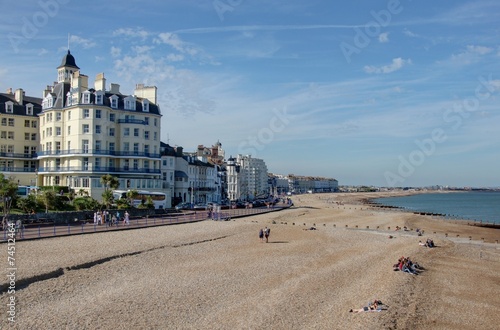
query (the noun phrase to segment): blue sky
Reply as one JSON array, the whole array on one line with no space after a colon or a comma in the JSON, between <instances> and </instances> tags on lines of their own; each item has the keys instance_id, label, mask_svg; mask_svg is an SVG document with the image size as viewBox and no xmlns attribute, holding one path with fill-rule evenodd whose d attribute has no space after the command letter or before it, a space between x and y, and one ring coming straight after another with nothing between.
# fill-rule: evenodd
<instances>
[{"instance_id":1,"label":"blue sky","mask_svg":"<svg viewBox=\"0 0 500 330\"><path fill-rule=\"evenodd\" d=\"M413 186L441 185L460 186L500 186L500 26L500 2L491 0L465 1L379 1L217 0L121 1L31 0L21 1L1 0L0 90L23 88L28 95L41 96L43 88L58 78L56 69L67 50L68 39L77 64L92 84L96 74L104 72L107 82L119 83L123 94L132 94L136 82L157 86L162 114L162 140L191 152L199 144L210 146L219 139L228 156L241 153L264 159L270 171L275 173L333 177L342 185Z\"/></svg>"}]
</instances>

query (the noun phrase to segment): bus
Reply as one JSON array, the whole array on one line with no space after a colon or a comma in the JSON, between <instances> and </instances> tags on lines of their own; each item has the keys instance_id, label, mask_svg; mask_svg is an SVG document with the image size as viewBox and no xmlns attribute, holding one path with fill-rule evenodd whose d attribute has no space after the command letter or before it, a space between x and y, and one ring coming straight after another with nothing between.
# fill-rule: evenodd
<instances>
[{"instance_id":1,"label":"bus","mask_svg":"<svg viewBox=\"0 0 500 330\"><path fill-rule=\"evenodd\" d=\"M131 202L132 206L137 207L143 203L143 201L145 204L150 196L152 200L155 209L165 209L167 206L166 194L161 192L152 192L148 191L138 190L138 194ZM123 199L127 199L127 192L131 190L113 190L113 198L116 200Z\"/></svg>"},{"instance_id":2,"label":"bus","mask_svg":"<svg viewBox=\"0 0 500 330\"><path fill-rule=\"evenodd\" d=\"M27 198L29 194L36 194L39 188L36 186L18 186L17 192L17 196L23 198Z\"/></svg>"}]
</instances>

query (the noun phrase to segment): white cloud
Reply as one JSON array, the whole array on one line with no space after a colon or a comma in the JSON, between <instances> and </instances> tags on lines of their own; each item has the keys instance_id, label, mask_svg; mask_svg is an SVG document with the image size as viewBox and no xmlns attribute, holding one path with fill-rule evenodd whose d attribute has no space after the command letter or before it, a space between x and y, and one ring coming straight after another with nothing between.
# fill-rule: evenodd
<instances>
[{"instance_id":1,"label":"white cloud","mask_svg":"<svg viewBox=\"0 0 500 330\"><path fill-rule=\"evenodd\" d=\"M489 47L472 45L468 45L465 50L457 54L453 54L451 57L451 62L455 64L462 65L466 65L480 61L480 57L493 52L494 49Z\"/></svg>"},{"instance_id":2,"label":"white cloud","mask_svg":"<svg viewBox=\"0 0 500 330\"><path fill-rule=\"evenodd\" d=\"M405 28L403 31L403 32L406 36L415 38L419 37L419 35Z\"/></svg>"},{"instance_id":3,"label":"white cloud","mask_svg":"<svg viewBox=\"0 0 500 330\"><path fill-rule=\"evenodd\" d=\"M119 57L121 54L121 48L112 46L110 52L112 57Z\"/></svg>"},{"instance_id":4,"label":"white cloud","mask_svg":"<svg viewBox=\"0 0 500 330\"><path fill-rule=\"evenodd\" d=\"M161 33L159 34L157 39L153 40L157 43L161 43L166 44L172 47L176 50L182 53L186 53L193 56L200 52L200 51L193 46L188 43L183 41L179 38L177 34L173 33L165 32L166 33Z\"/></svg>"},{"instance_id":5,"label":"white cloud","mask_svg":"<svg viewBox=\"0 0 500 330\"><path fill-rule=\"evenodd\" d=\"M394 58L391 64L379 67L371 66L365 66L363 70L367 73L374 73L378 74L380 73L384 73L384 74L393 72L398 70L402 68L404 65L411 64L411 59Z\"/></svg>"},{"instance_id":6,"label":"white cloud","mask_svg":"<svg viewBox=\"0 0 500 330\"><path fill-rule=\"evenodd\" d=\"M138 37L143 39L143 40L147 38L149 34L148 32L141 28L134 28L136 29L128 28L121 28L114 31L113 30L113 35L115 36L119 36L134 37L132 38Z\"/></svg>"},{"instance_id":7,"label":"white cloud","mask_svg":"<svg viewBox=\"0 0 500 330\"><path fill-rule=\"evenodd\" d=\"M40 50L38 54L40 56L44 55L48 53L47 49L43 48L41 49Z\"/></svg>"},{"instance_id":8,"label":"white cloud","mask_svg":"<svg viewBox=\"0 0 500 330\"><path fill-rule=\"evenodd\" d=\"M385 43L389 41L388 35L390 34L387 32L384 33L381 33L378 38L379 42L381 43Z\"/></svg>"},{"instance_id":9,"label":"white cloud","mask_svg":"<svg viewBox=\"0 0 500 330\"><path fill-rule=\"evenodd\" d=\"M168 62L176 62L184 60L184 55L180 54L174 54L170 53L172 54L168 54L166 58Z\"/></svg>"},{"instance_id":10,"label":"white cloud","mask_svg":"<svg viewBox=\"0 0 500 330\"><path fill-rule=\"evenodd\" d=\"M154 48L155 47L149 46L134 46L132 49L138 54L140 54L148 52Z\"/></svg>"},{"instance_id":11,"label":"white cloud","mask_svg":"<svg viewBox=\"0 0 500 330\"><path fill-rule=\"evenodd\" d=\"M69 40L70 44L74 44L81 45L84 49L88 49L96 46L96 43L90 40L91 39L86 39L75 35L71 35Z\"/></svg>"}]
</instances>

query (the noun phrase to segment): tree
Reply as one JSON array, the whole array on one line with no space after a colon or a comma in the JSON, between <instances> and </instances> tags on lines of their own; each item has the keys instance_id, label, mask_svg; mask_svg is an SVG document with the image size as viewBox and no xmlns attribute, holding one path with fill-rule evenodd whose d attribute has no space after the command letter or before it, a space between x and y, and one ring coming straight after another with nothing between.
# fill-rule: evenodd
<instances>
[{"instance_id":1,"label":"tree","mask_svg":"<svg viewBox=\"0 0 500 330\"><path fill-rule=\"evenodd\" d=\"M79 195L83 197L84 196L88 196L88 191L84 190L86 189L81 188L78 192Z\"/></svg>"},{"instance_id":2,"label":"tree","mask_svg":"<svg viewBox=\"0 0 500 330\"><path fill-rule=\"evenodd\" d=\"M57 197L55 192L50 190L47 190L38 195L42 204L45 206L45 213L48 213L49 208L53 208L56 202L56 199Z\"/></svg>"},{"instance_id":3,"label":"tree","mask_svg":"<svg viewBox=\"0 0 500 330\"><path fill-rule=\"evenodd\" d=\"M18 186L11 178L7 178L4 174L0 173L0 200L2 207L2 211L3 215L2 220L2 226L5 231L8 219L13 201L16 199Z\"/></svg>"},{"instance_id":4,"label":"tree","mask_svg":"<svg viewBox=\"0 0 500 330\"><path fill-rule=\"evenodd\" d=\"M17 200L17 207L21 209L25 213L29 213L37 208L37 204L35 195L31 194L30 194L25 198L21 198Z\"/></svg>"},{"instance_id":5,"label":"tree","mask_svg":"<svg viewBox=\"0 0 500 330\"><path fill-rule=\"evenodd\" d=\"M132 201L137 198L139 194L137 190L131 190L127 191L126 195L130 205L133 205L133 203Z\"/></svg>"},{"instance_id":6,"label":"tree","mask_svg":"<svg viewBox=\"0 0 500 330\"><path fill-rule=\"evenodd\" d=\"M107 208L109 208L113 201L113 194L111 190L109 189L117 189L119 186L119 181L116 177L109 174L108 174L101 176L100 182L104 185L104 189L105 189L102 195L102 200L104 205L105 204Z\"/></svg>"},{"instance_id":7,"label":"tree","mask_svg":"<svg viewBox=\"0 0 500 330\"><path fill-rule=\"evenodd\" d=\"M73 202L75 209L80 210L95 210L99 208L99 203L94 199L90 197L77 197Z\"/></svg>"}]
</instances>

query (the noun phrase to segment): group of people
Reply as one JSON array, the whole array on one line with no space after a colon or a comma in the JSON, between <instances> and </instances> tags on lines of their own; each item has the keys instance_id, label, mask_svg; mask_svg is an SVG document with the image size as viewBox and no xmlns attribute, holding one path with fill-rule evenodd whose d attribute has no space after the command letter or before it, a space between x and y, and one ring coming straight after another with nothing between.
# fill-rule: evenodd
<instances>
[{"instance_id":1,"label":"group of people","mask_svg":"<svg viewBox=\"0 0 500 330\"><path fill-rule=\"evenodd\" d=\"M102 211L100 210L95 212L94 213L94 225L100 225L104 224L107 226L111 226L115 225L118 226L120 221L123 221L124 226L125 225L129 225L130 223L130 216L128 212L126 210L123 216L123 218L118 210L116 214L112 214L108 211L106 210Z\"/></svg>"},{"instance_id":2,"label":"group of people","mask_svg":"<svg viewBox=\"0 0 500 330\"><path fill-rule=\"evenodd\" d=\"M407 257L401 256L403 257L399 258L397 263L393 265L393 270L396 271L400 271L415 275L417 275L424 269L418 263L414 262L409 258L411 257Z\"/></svg>"},{"instance_id":3,"label":"group of people","mask_svg":"<svg viewBox=\"0 0 500 330\"><path fill-rule=\"evenodd\" d=\"M433 240L429 238L428 238L424 244L422 241L419 241L419 245L422 246L423 246L427 247L432 248L436 246Z\"/></svg>"},{"instance_id":4,"label":"group of people","mask_svg":"<svg viewBox=\"0 0 500 330\"><path fill-rule=\"evenodd\" d=\"M265 238L265 242L267 243L269 239L270 233L270 228L269 228L266 226L263 230L262 227L259 231L259 237L261 242L264 241L264 237Z\"/></svg>"}]
</instances>

